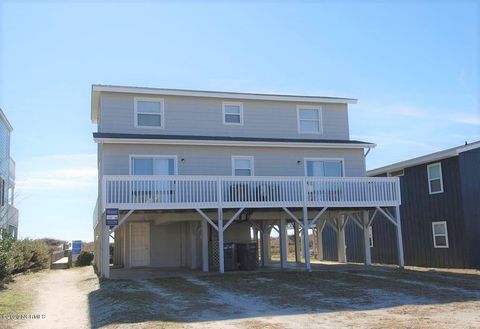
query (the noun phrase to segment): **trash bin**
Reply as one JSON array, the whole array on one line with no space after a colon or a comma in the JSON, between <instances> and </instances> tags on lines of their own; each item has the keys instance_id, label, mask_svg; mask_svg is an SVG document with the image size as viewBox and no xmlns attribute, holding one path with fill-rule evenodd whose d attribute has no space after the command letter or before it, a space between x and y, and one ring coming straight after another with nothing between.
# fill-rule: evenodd
<instances>
[{"instance_id":1,"label":"trash bin","mask_svg":"<svg viewBox=\"0 0 480 329\"><path fill-rule=\"evenodd\" d=\"M237 249L237 247L235 243L224 243L224 270L227 271L231 271L238 270Z\"/></svg>"},{"instance_id":2,"label":"trash bin","mask_svg":"<svg viewBox=\"0 0 480 329\"><path fill-rule=\"evenodd\" d=\"M254 270L257 268L258 260L257 243L240 243L236 245L239 265L239 270Z\"/></svg>"}]
</instances>

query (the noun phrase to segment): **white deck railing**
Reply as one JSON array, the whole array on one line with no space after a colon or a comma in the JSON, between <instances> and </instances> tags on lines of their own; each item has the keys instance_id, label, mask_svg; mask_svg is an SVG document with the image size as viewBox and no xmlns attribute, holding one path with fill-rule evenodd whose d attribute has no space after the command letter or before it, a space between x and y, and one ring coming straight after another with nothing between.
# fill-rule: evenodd
<instances>
[{"instance_id":1,"label":"white deck railing","mask_svg":"<svg viewBox=\"0 0 480 329\"><path fill-rule=\"evenodd\" d=\"M253 208L286 207L358 207L395 206L401 204L399 181L398 177L383 177L379 178L359 177L259 177L205 176L103 176L103 208L136 209L182 209L205 208L227 208L248 207Z\"/></svg>"}]
</instances>

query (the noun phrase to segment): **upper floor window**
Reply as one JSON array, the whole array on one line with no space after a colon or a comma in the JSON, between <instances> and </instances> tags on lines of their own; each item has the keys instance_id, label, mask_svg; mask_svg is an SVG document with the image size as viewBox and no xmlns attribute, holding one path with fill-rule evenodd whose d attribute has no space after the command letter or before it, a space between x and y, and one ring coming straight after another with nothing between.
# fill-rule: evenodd
<instances>
[{"instance_id":1,"label":"upper floor window","mask_svg":"<svg viewBox=\"0 0 480 329\"><path fill-rule=\"evenodd\" d=\"M176 175L176 156L131 156L131 173L134 175Z\"/></svg>"},{"instance_id":2,"label":"upper floor window","mask_svg":"<svg viewBox=\"0 0 480 329\"><path fill-rule=\"evenodd\" d=\"M322 126L322 112L320 107L301 106L297 106L298 131L300 133L304 133L321 134L323 129Z\"/></svg>"},{"instance_id":3,"label":"upper floor window","mask_svg":"<svg viewBox=\"0 0 480 329\"><path fill-rule=\"evenodd\" d=\"M253 157L249 156L233 156L232 159L232 174L235 176L253 176L254 174L254 169Z\"/></svg>"},{"instance_id":4,"label":"upper floor window","mask_svg":"<svg viewBox=\"0 0 480 329\"><path fill-rule=\"evenodd\" d=\"M431 164L427 166L428 181L429 187L429 193L432 194L440 193L444 192L443 187L443 181L442 174L441 163L434 163L436 164Z\"/></svg>"},{"instance_id":5,"label":"upper floor window","mask_svg":"<svg viewBox=\"0 0 480 329\"><path fill-rule=\"evenodd\" d=\"M388 176L391 177L397 177L404 176L404 169L401 169L399 170L388 172Z\"/></svg>"},{"instance_id":6,"label":"upper floor window","mask_svg":"<svg viewBox=\"0 0 480 329\"><path fill-rule=\"evenodd\" d=\"M434 248L449 248L448 239L447 222L445 221L441 221L439 222L432 222L432 230L433 236Z\"/></svg>"},{"instance_id":7,"label":"upper floor window","mask_svg":"<svg viewBox=\"0 0 480 329\"><path fill-rule=\"evenodd\" d=\"M340 160L334 159L306 159L305 161L306 171L306 175L309 176L332 177L339 177L344 176L343 164L343 160L339 159Z\"/></svg>"},{"instance_id":8,"label":"upper floor window","mask_svg":"<svg viewBox=\"0 0 480 329\"><path fill-rule=\"evenodd\" d=\"M144 98L136 97L134 101L135 123L135 127L150 128L164 128L164 100L155 98Z\"/></svg>"},{"instance_id":9,"label":"upper floor window","mask_svg":"<svg viewBox=\"0 0 480 329\"><path fill-rule=\"evenodd\" d=\"M223 124L242 125L243 125L243 103L225 102L222 104L223 112Z\"/></svg>"}]
</instances>

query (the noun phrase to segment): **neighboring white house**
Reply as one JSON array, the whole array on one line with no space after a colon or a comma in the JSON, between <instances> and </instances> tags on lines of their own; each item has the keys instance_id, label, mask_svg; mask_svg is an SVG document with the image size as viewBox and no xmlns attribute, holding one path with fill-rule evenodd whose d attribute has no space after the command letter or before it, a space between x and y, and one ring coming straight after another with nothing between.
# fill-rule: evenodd
<instances>
[{"instance_id":1,"label":"neighboring white house","mask_svg":"<svg viewBox=\"0 0 480 329\"><path fill-rule=\"evenodd\" d=\"M202 268L204 272L214 267L224 272L224 242L255 242L260 234L261 264L268 265L270 232L273 227L280 233L281 267L287 266L287 244L286 223L293 222L300 228L312 229L317 235L319 254L322 250L321 232L326 224L333 226L337 232L339 262L346 262L344 235L345 223L351 219L365 231L365 263L370 264L370 248L368 242L368 231L374 216L379 212L385 214L398 229L399 265L403 266L402 244L398 214L400 195L398 178L366 178L364 152L376 145L349 139L348 104L355 103L355 99L313 96L279 95L129 87L100 85L92 85L91 119L98 129L93 135L98 147L98 199L94 213L95 263L100 276L109 277L109 236L114 233L115 244L114 263L121 267L181 267ZM120 209L120 224L114 227L106 226L105 209ZM305 267L310 270L309 236L304 234Z\"/></svg>"},{"instance_id":2,"label":"neighboring white house","mask_svg":"<svg viewBox=\"0 0 480 329\"><path fill-rule=\"evenodd\" d=\"M10 156L10 136L13 130L13 129L2 110L0 108L0 228L6 230L16 239L18 232L18 209L14 207L15 174L15 163Z\"/></svg>"}]
</instances>

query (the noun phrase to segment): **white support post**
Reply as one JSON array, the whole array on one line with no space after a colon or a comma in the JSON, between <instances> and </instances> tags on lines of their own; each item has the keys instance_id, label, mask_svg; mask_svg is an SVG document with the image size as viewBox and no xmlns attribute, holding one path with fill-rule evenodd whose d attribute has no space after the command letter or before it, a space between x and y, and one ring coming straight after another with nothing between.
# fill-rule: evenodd
<instances>
[{"instance_id":1,"label":"white support post","mask_svg":"<svg viewBox=\"0 0 480 329\"><path fill-rule=\"evenodd\" d=\"M284 218L280 218L279 232L280 248L280 258L281 268L284 269L287 267L288 249L288 236L286 228L286 222Z\"/></svg>"},{"instance_id":2,"label":"white support post","mask_svg":"<svg viewBox=\"0 0 480 329\"><path fill-rule=\"evenodd\" d=\"M197 268L197 247L196 249L197 241L197 223L195 222L191 222L190 225L190 233L191 243L190 241L191 247L191 269L193 270Z\"/></svg>"},{"instance_id":3,"label":"white support post","mask_svg":"<svg viewBox=\"0 0 480 329\"><path fill-rule=\"evenodd\" d=\"M342 214L337 220L337 244L338 262L342 263L346 263L347 261L346 251L345 236L345 218Z\"/></svg>"},{"instance_id":4,"label":"white support post","mask_svg":"<svg viewBox=\"0 0 480 329\"><path fill-rule=\"evenodd\" d=\"M304 237L304 231L303 227L300 227L299 232L299 239L300 243L299 244L300 259L301 261L302 256L303 255L305 250L304 245L305 242Z\"/></svg>"},{"instance_id":5,"label":"white support post","mask_svg":"<svg viewBox=\"0 0 480 329\"><path fill-rule=\"evenodd\" d=\"M300 235L299 224L298 223L294 223L294 232L295 250L295 260L297 263L301 263L301 242Z\"/></svg>"},{"instance_id":6,"label":"white support post","mask_svg":"<svg viewBox=\"0 0 480 329\"><path fill-rule=\"evenodd\" d=\"M364 260L364 264L367 266L371 265L371 249L369 239L369 232L370 224L369 226L370 220L368 211L363 211L363 223L362 221L363 227L364 247L364 256L365 254Z\"/></svg>"},{"instance_id":7,"label":"white support post","mask_svg":"<svg viewBox=\"0 0 480 329\"><path fill-rule=\"evenodd\" d=\"M253 235L253 241L258 244L258 234L259 230L255 227L252 227Z\"/></svg>"},{"instance_id":8,"label":"white support post","mask_svg":"<svg viewBox=\"0 0 480 329\"><path fill-rule=\"evenodd\" d=\"M106 224L106 216L102 216L105 218L102 222L103 226L102 231L102 270L103 268L101 275L105 278L109 278L110 276L110 254L109 256L110 251L109 244L110 232L109 228Z\"/></svg>"},{"instance_id":9,"label":"white support post","mask_svg":"<svg viewBox=\"0 0 480 329\"><path fill-rule=\"evenodd\" d=\"M209 266L208 245L208 223L206 219L203 219L202 222L202 268L203 272L208 272L209 270Z\"/></svg>"},{"instance_id":10,"label":"white support post","mask_svg":"<svg viewBox=\"0 0 480 329\"><path fill-rule=\"evenodd\" d=\"M218 233L219 261L219 271L220 273L224 273L224 239L223 218L223 210L222 208L218 208Z\"/></svg>"},{"instance_id":11,"label":"white support post","mask_svg":"<svg viewBox=\"0 0 480 329\"><path fill-rule=\"evenodd\" d=\"M395 215L397 223L396 227L397 237L397 243L398 255L399 267L402 268L404 267L404 254L402 237L401 224L401 218L399 206L395 206Z\"/></svg>"},{"instance_id":12,"label":"white support post","mask_svg":"<svg viewBox=\"0 0 480 329\"><path fill-rule=\"evenodd\" d=\"M303 229L304 249L304 254L306 269L309 273L311 271L310 256L309 239L308 228L309 230L308 213L308 209L307 207L303 207Z\"/></svg>"},{"instance_id":13,"label":"white support post","mask_svg":"<svg viewBox=\"0 0 480 329\"><path fill-rule=\"evenodd\" d=\"M325 219L321 219L316 223L317 231L317 252L318 250L317 258L319 261L324 260L323 245L323 236L322 238L323 229L325 225L326 222Z\"/></svg>"},{"instance_id":14,"label":"white support post","mask_svg":"<svg viewBox=\"0 0 480 329\"><path fill-rule=\"evenodd\" d=\"M270 259L270 230L267 226L269 225L263 224L263 229L261 232L262 253L262 264L264 267L269 265Z\"/></svg>"}]
</instances>

